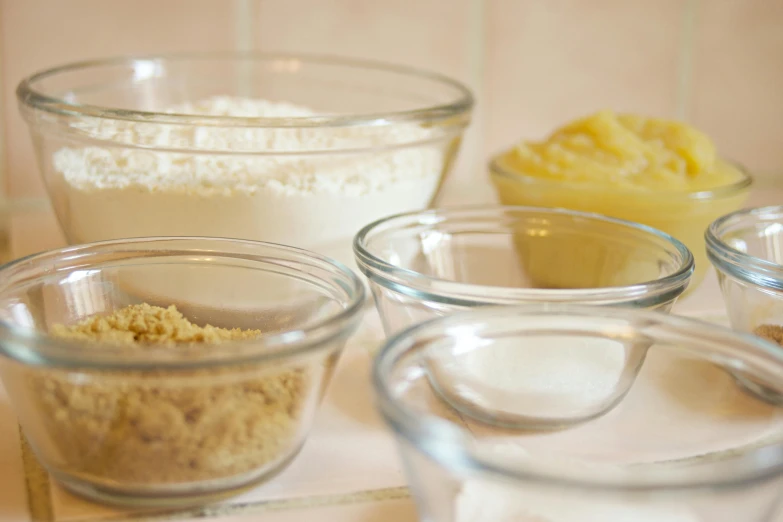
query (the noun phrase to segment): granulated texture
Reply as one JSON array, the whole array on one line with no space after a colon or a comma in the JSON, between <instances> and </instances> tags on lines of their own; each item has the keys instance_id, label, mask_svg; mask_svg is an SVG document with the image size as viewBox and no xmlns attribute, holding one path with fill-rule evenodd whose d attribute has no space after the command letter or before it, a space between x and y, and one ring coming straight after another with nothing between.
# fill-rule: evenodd
<instances>
[{"instance_id":1,"label":"granulated texture","mask_svg":"<svg viewBox=\"0 0 783 522\"><path fill-rule=\"evenodd\" d=\"M87 478L126 484L180 483L213 479L251 472L288 455L294 448L299 415L306 397L306 377L302 370L263 371L259 366L246 365L233 369L212 370L125 372L92 372L79 374L52 371L35 377L32 388L43 412L42 419L64 471ZM95 317L75 325L53 327L52 334L57 337L83 341L97 349L108 346L131 350L167 347L178 349L202 343L217 344L225 341L253 339L262 333L256 330L225 329L191 324L173 305L167 309L143 304L129 306L106 317Z\"/></svg>"},{"instance_id":2,"label":"granulated texture","mask_svg":"<svg viewBox=\"0 0 783 522\"><path fill-rule=\"evenodd\" d=\"M312 250L353 264L351 240L363 225L390 214L424 209L432 202L447 163L447 142L426 143L438 137L440 130L406 122L377 126L356 126L285 128L178 126L95 118L79 121L80 132L112 146L63 147L52 155L53 168L63 177L52 182L63 190L54 201L64 219L64 230L71 243L83 243L115 238L167 235L232 237L288 244ZM166 112L206 116L229 116L239 118L319 116L313 109L283 102L223 96L218 96L170 107ZM163 152L174 147L179 152Z\"/></svg>"},{"instance_id":3,"label":"granulated texture","mask_svg":"<svg viewBox=\"0 0 783 522\"><path fill-rule=\"evenodd\" d=\"M758 326L754 331L754 334L758 336L776 343L779 345L783 346L783 326L766 324Z\"/></svg>"}]
</instances>

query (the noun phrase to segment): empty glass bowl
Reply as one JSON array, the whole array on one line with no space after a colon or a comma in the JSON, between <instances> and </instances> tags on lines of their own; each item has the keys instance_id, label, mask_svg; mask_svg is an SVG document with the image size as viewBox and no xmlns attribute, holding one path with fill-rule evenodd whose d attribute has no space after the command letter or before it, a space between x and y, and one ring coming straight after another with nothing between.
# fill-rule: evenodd
<instances>
[{"instance_id":1,"label":"empty glass bowl","mask_svg":"<svg viewBox=\"0 0 783 522\"><path fill-rule=\"evenodd\" d=\"M687 285L694 268L689 250L674 238L645 226L596 215L556 209L493 206L438 210L394 216L366 226L357 236L354 247L359 267L367 277L387 336L418 322L474 306L531 303L573 303L651 308L668 311ZM485 403L518 399L484 386L481 381L466 377L458 390L438 376L494 366L497 352L475 352L461 369L454 368L450 361L431 360L432 374L443 398L496 424L506 426L563 425L581 422L605 413L622 398L645 357L647 345L641 342L625 346L623 352L600 350L609 371L616 379L612 386L577 403L552 405L546 417L536 416L534 423L522 408L501 409L487 408ZM575 365L587 348L553 344L547 364ZM520 359L517 371L538 367L534 356L529 365Z\"/></svg>"},{"instance_id":2,"label":"empty glass bowl","mask_svg":"<svg viewBox=\"0 0 783 522\"><path fill-rule=\"evenodd\" d=\"M0 273L0 375L25 435L42 465L67 489L86 497L111 503L168 507L207 502L272 477L292 460L304 443L320 400L347 339L360 320L365 286L348 268L315 254L293 248L249 241L203 238L147 238L98 243L41 253L4 265ZM243 341L214 342L209 338L195 345L145 345L143 349L52 334L66 326L142 303L163 307L174 306L195 325L259 330ZM153 322L134 320L129 326L134 332L180 332L185 327ZM101 322L90 331L104 331Z\"/></svg>"},{"instance_id":3,"label":"empty glass bowl","mask_svg":"<svg viewBox=\"0 0 783 522\"><path fill-rule=\"evenodd\" d=\"M708 259L715 266L731 325L735 329L757 334L783 346L783 205L737 211L718 219L710 225L705 235Z\"/></svg>"},{"instance_id":4,"label":"empty glass bowl","mask_svg":"<svg viewBox=\"0 0 783 522\"><path fill-rule=\"evenodd\" d=\"M474 309L420 324L389 338L373 362L373 380L378 408L397 439L408 480L422 520L444 522L769 522L780 502L783 489L783 406L765 402L737 386L726 370L737 369L774 390L783 391L783 352L767 341L710 324L651 311L571 305L528 305ZM564 429L541 430L537 422L558 408L581 404L587 396L599 396L618 382L622 365L616 363L636 344L649 346L646 361L623 400L607 415ZM470 401L477 381L494 393L485 395L484 412L513 409L529 414L531 423L514 428L502 427L444 399L439 388L445 381L460 398ZM568 360L549 353L552 347L570 347L578 356ZM433 376L432 361L448 362L443 375ZM486 363L477 366L474 362L483 352Z\"/></svg>"},{"instance_id":5,"label":"empty glass bowl","mask_svg":"<svg viewBox=\"0 0 783 522\"><path fill-rule=\"evenodd\" d=\"M694 267L692 255L682 243L666 234L645 226L598 215L560 209L504 206L483 206L433 210L392 216L363 227L354 240L354 250L359 268L367 276L387 335L429 318L480 305L555 302L624 306L668 310L687 286Z\"/></svg>"},{"instance_id":6,"label":"empty glass bowl","mask_svg":"<svg viewBox=\"0 0 783 522\"><path fill-rule=\"evenodd\" d=\"M737 211L720 218L711 224L705 235L708 257L716 268L732 326L737 329L752 332L763 325L775 325L783 328L783 205Z\"/></svg>"}]
</instances>

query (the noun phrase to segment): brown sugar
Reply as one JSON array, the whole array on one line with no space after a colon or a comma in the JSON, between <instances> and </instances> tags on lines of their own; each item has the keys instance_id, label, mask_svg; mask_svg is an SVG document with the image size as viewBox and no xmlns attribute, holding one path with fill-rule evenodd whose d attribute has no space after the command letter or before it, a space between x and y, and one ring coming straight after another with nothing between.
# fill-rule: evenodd
<instances>
[{"instance_id":1,"label":"brown sugar","mask_svg":"<svg viewBox=\"0 0 783 522\"><path fill-rule=\"evenodd\" d=\"M252 364L216 369L99 371L49 370L46 374L36 373L31 382L37 404L41 407L43 425L62 471L93 481L142 485L193 482L241 475L271 468L296 449L299 418L307 396L307 379L304 369L285 367L278 361L275 366ZM175 307L163 308L142 304L129 306L104 317L95 317L71 326L56 325L51 331L55 337L83 341L96 350L110 346L133 350L156 348L178 349L199 344L206 347L226 341L249 340L259 336L261 331L198 326L187 320Z\"/></svg>"},{"instance_id":2,"label":"brown sugar","mask_svg":"<svg viewBox=\"0 0 783 522\"><path fill-rule=\"evenodd\" d=\"M758 336L776 343L781 346L783 346L783 326L769 324L765 324L757 327L754 331L754 334Z\"/></svg>"}]
</instances>

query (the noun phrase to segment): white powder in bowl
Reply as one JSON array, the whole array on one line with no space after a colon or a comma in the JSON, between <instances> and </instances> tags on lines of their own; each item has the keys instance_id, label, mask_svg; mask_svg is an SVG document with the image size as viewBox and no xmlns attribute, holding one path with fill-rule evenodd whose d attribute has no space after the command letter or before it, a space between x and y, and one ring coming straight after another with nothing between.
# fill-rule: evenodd
<instances>
[{"instance_id":1,"label":"white powder in bowl","mask_svg":"<svg viewBox=\"0 0 783 522\"><path fill-rule=\"evenodd\" d=\"M457 500L457 522L700 522L688 509L678 506L622 500L571 498L564 492L545 494L540 492L530 493L508 486L472 482L465 485Z\"/></svg>"},{"instance_id":2,"label":"white powder in bowl","mask_svg":"<svg viewBox=\"0 0 783 522\"><path fill-rule=\"evenodd\" d=\"M62 174L54 195L68 239L74 244L115 238L161 235L195 235L229 237L275 242L311 249L352 265L351 239L361 226L386 215L425 208L436 193L444 166L444 144L340 154L278 155L248 155L241 152L291 152L360 149L415 142L434 137L433 131L416 124L404 123L381 128L365 127L345 127L329 130L301 128L246 128L186 127L111 120L89 119L79 123L82 133L119 145L115 147L62 148L53 155L54 170ZM216 97L171 108L165 112L215 116L254 117L299 117L317 114L308 108L258 99ZM122 148L123 143L174 149L186 142L208 151L232 151L236 154L165 152L139 148Z\"/></svg>"},{"instance_id":3,"label":"white powder in bowl","mask_svg":"<svg viewBox=\"0 0 783 522\"><path fill-rule=\"evenodd\" d=\"M612 403L624 384L623 377L628 364L632 364L635 357L622 342L610 339L551 335L524 339L504 339L485 346L479 338L477 346L472 345L470 336L465 337L453 351L432 356L429 367L437 389L451 403L464 412L463 406L486 417L500 418L507 422L534 418L554 422L568 421L596 414Z\"/></svg>"},{"instance_id":4,"label":"white powder in bowl","mask_svg":"<svg viewBox=\"0 0 783 522\"><path fill-rule=\"evenodd\" d=\"M687 507L671 502L666 502L657 498L610 496L603 497L597 494L570 492L564 490L537 488L533 485L516 487L511 485L479 480L468 480L462 488L455 502L456 522L699 522L699 518ZM540 463L545 460L555 467L577 469L584 474L592 469L597 473L622 476L623 469L618 466L591 464L575 459L567 459L562 457L537 455L535 460ZM509 444L501 444L495 451L496 456L516 460L530 459L530 455L522 448Z\"/></svg>"}]
</instances>

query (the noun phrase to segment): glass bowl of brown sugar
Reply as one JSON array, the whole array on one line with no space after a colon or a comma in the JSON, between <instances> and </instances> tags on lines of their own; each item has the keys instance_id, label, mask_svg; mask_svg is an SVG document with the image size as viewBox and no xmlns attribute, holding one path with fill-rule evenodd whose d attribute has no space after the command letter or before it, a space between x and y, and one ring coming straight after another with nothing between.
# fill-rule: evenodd
<instances>
[{"instance_id":1,"label":"glass bowl of brown sugar","mask_svg":"<svg viewBox=\"0 0 783 522\"><path fill-rule=\"evenodd\" d=\"M117 240L61 249L24 258L0 268L0 375L24 433L36 457L57 482L70 491L97 501L138 506L171 507L204 503L228 496L273 477L293 460L307 437L314 415L346 341L359 322L365 293L361 281L349 269L327 258L296 248L250 241L191 237Z\"/></svg>"}]
</instances>

